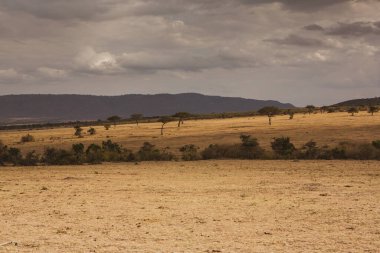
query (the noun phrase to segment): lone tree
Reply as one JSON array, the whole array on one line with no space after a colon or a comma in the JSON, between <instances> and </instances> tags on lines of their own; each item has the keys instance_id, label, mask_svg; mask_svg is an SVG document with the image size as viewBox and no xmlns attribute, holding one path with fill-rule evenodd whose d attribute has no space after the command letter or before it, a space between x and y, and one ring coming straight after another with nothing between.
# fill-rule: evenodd
<instances>
[{"instance_id":1,"label":"lone tree","mask_svg":"<svg viewBox=\"0 0 380 253\"><path fill-rule=\"evenodd\" d=\"M120 117L116 115L112 116L111 116L107 118L107 120L113 123L114 127L116 127L116 123L121 120L121 117Z\"/></svg>"},{"instance_id":2,"label":"lone tree","mask_svg":"<svg viewBox=\"0 0 380 253\"><path fill-rule=\"evenodd\" d=\"M316 107L313 105L308 105L304 108L306 108L309 114L309 115L315 111Z\"/></svg>"},{"instance_id":3,"label":"lone tree","mask_svg":"<svg viewBox=\"0 0 380 253\"><path fill-rule=\"evenodd\" d=\"M266 115L268 116L269 124L270 126L272 123L272 117L275 115L279 114L282 111L278 108L273 106L269 106L261 108L258 112L260 115Z\"/></svg>"},{"instance_id":4,"label":"lone tree","mask_svg":"<svg viewBox=\"0 0 380 253\"><path fill-rule=\"evenodd\" d=\"M289 120L292 120L294 117L294 113L295 115L294 111L293 111L289 109L287 113L289 116Z\"/></svg>"},{"instance_id":5,"label":"lone tree","mask_svg":"<svg viewBox=\"0 0 380 253\"><path fill-rule=\"evenodd\" d=\"M350 115L353 116L354 116L354 114L359 112L359 111L356 107L352 107L348 109L347 112L352 114Z\"/></svg>"},{"instance_id":6,"label":"lone tree","mask_svg":"<svg viewBox=\"0 0 380 253\"><path fill-rule=\"evenodd\" d=\"M370 106L368 109L368 113L372 113L371 114L373 117L374 113L379 111L379 108L375 106Z\"/></svg>"},{"instance_id":7,"label":"lone tree","mask_svg":"<svg viewBox=\"0 0 380 253\"><path fill-rule=\"evenodd\" d=\"M104 126L105 130L110 130L108 129L112 126L109 124L105 124Z\"/></svg>"},{"instance_id":8,"label":"lone tree","mask_svg":"<svg viewBox=\"0 0 380 253\"><path fill-rule=\"evenodd\" d=\"M132 114L130 118L131 120L135 121L135 122L137 126L139 125L139 121L143 118L143 115L141 114Z\"/></svg>"},{"instance_id":9,"label":"lone tree","mask_svg":"<svg viewBox=\"0 0 380 253\"><path fill-rule=\"evenodd\" d=\"M187 112L177 112L177 113L173 115L173 117L178 118L178 127L182 126L180 125L184 123L184 120L192 116L191 115L191 114Z\"/></svg>"},{"instance_id":10,"label":"lone tree","mask_svg":"<svg viewBox=\"0 0 380 253\"><path fill-rule=\"evenodd\" d=\"M74 135L78 137L79 138L83 137L82 134L83 130L80 126L76 125L78 126L74 126L75 131Z\"/></svg>"},{"instance_id":11,"label":"lone tree","mask_svg":"<svg viewBox=\"0 0 380 253\"><path fill-rule=\"evenodd\" d=\"M174 120L173 119L173 118L168 116L164 116L160 118L159 119L158 121L162 123L161 130L161 135L165 134L164 133L164 126L168 123Z\"/></svg>"}]
</instances>

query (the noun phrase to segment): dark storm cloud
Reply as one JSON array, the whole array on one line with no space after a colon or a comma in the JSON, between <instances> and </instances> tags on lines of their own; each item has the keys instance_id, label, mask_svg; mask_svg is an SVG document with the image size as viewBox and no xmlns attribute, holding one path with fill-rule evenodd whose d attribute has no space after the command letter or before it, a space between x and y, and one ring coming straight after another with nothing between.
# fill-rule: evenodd
<instances>
[{"instance_id":1,"label":"dark storm cloud","mask_svg":"<svg viewBox=\"0 0 380 253\"><path fill-rule=\"evenodd\" d=\"M380 35L380 22L359 22L347 23L339 22L337 25L330 28L326 31L326 34L330 35L347 36L354 36L375 35Z\"/></svg>"},{"instance_id":2,"label":"dark storm cloud","mask_svg":"<svg viewBox=\"0 0 380 253\"><path fill-rule=\"evenodd\" d=\"M278 3L282 4L283 7L289 9L297 11L315 11L323 9L329 7L344 3L353 2L352 0L240 0L242 3L247 4L259 4Z\"/></svg>"},{"instance_id":3,"label":"dark storm cloud","mask_svg":"<svg viewBox=\"0 0 380 253\"><path fill-rule=\"evenodd\" d=\"M305 37L294 34L291 34L286 37L281 39L271 39L265 40L276 44L283 45L289 45L305 47L318 47L327 46L325 42L319 39Z\"/></svg>"},{"instance_id":4,"label":"dark storm cloud","mask_svg":"<svg viewBox=\"0 0 380 253\"><path fill-rule=\"evenodd\" d=\"M316 24L310 24L312 25L308 25L304 27L305 30L314 31L322 31L325 29L321 26Z\"/></svg>"}]
</instances>

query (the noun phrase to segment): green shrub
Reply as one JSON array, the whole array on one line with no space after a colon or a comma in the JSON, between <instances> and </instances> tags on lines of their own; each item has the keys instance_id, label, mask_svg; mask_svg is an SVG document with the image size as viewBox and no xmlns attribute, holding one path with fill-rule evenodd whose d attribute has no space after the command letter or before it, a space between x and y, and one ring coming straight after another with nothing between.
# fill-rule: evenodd
<instances>
[{"instance_id":1,"label":"green shrub","mask_svg":"<svg viewBox=\"0 0 380 253\"><path fill-rule=\"evenodd\" d=\"M98 164L102 162L103 160L103 155L102 148L98 145L94 144L90 144L92 145L89 145L86 151L86 154L87 162L93 164Z\"/></svg>"},{"instance_id":2,"label":"green shrub","mask_svg":"<svg viewBox=\"0 0 380 253\"><path fill-rule=\"evenodd\" d=\"M179 149L182 154L182 160L187 161L191 161L200 160L201 158L200 154L198 153L199 147L196 146L192 144L188 145L186 145L182 147Z\"/></svg>"},{"instance_id":3,"label":"green shrub","mask_svg":"<svg viewBox=\"0 0 380 253\"><path fill-rule=\"evenodd\" d=\"M380 149L380 140L376 140L372 142L372 147L373 145L376 149Z\"/></svg>"},{"instance_id":4,"label":"green shrub","mask_svg":"<svg viewBox=\"0 0 380 253\"><path fill-rule=\"evenodd\" d=\"M79 144L73 144L72 147L72 152L77 164L81 164L86 160L84 148L85 148L83 144L81 143L77 143Z\"/></svg>"},{"instance_id":5,"label":"green shrub","mask_svg":"<svg viewBox=\"0 0 380 253\"><path fill-rule=\"evenodd\" d=\"M32 142L36 141L35 140L35 139L32 135L28 134L26 135L21 137L21 143Z\"/></svg>"},{"instance_id":6,"label":"green shrub","mask_svg":"<svg viewBox=\"0 0 380 253\"><path fill-rule=\"evenodd\" d=\"M152 144L148 142L145 142L141 148L139 150L137 154L138 159L142 161L165 161L172 160L174 159L174 155L169 152L168 153L168 148L166 148L161 151L155 148L155 145Z\"/></svg>"},{"instance_id":7,"label":"green shrub","mask_svg":"<svg viewBox=\"0 0 380 253\"><path fill-rule=\"evenodd\" d=\"M22 160L20 165L27 166L34 166L38 165L38 164L40 160L40 156L33 150L33 151L28 152Z\"/></svg>"},{"instance_id":8,"label":"green shrub","mask_svg":"<svg viewBox=\"0 0 380 253\"><path fill-rule=\"evenodd\" d=\"M63 149L50 148L46 148L44 152L42 159L43 162L49 165L66 165L77 164L77 160L76 159L71 152L68 151Z\"/></svg>"},{"instance_id":9,"label":"green shrub","mask_svg":"<svg viewBox=\"0 0 380 253\"><path fill-rule=\"evenodd\" d=\"M274 138L273 142L271 142L271 146L276 155L282 158L290 158L296 150L294 145L290 142L290 138L288 137L280 137L278 138Z\"/></svg>"},{"instance_id":10,"label":"green shrub","mask_svg":"<svg viewBox=\"0 0 380 253\"><path fill-rule=\"evenodd\" d=\"M8 149L7 156L7 161L13 164L14 165L20 165L22 161L22 155L20 149L11 147L11 148Z\"/></svg>"}]
</instances>

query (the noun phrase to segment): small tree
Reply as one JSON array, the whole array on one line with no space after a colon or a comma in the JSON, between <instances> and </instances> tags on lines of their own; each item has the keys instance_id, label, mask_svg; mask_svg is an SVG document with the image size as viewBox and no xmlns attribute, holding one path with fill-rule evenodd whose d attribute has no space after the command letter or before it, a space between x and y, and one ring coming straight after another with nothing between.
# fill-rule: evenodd
<instances>
[{"instance_id":1,"label":"small tree","mask_svg":"<svg viewBox=\"0 0 380 253\"><path fill-rule=\"evenodd\" d=\"M371 113L372 117L374 114L375 113L379 111L379 108L375 106L370 106L368 109L368 113Z\"/></svg>"},{"instance_id":2,"label":"small tree","mask_svg":"<svg viewBox=\"0 0 380 253\"><path fill-rule=\"evenodd\" d=\"M117 116L118 115L115 115L108 117L107 120L113 123L113 124L116 129L116 126L117 122L121 120L121 117Z\"/></svg>"},{"instance_id":3,"label":"small tree","mask_svg":"<svg viewBox=\"0 0 380 253\"><path fill-rule=\"evenodd\" d=\"M105 124L104 126L105 130L109 130L111 126L110 124Z\"/></svg>"},{"instance_id":4,"label":"small tree","mask_svg":"<svg viewBox=\"0 0 380 253\"><path fill-rule=\"evenodd\" d=\"M84 137L82 135L83 129L79 126L74 126L75 131L74 135L78 137L79 138Z\"/></svg>"},{"instance_id":5,"label":"small tree","mask_svg":"<svg viewBox=\"0 0 380 253\"><path fill-rule=\"evenodd\" d=\"M272 123L272 117L275 115L279 114L282 111L278 108L273 106L269 106L261 108L258 112L260 115L266 115L268 116L269 124L270 126Z\"/></svg>"},{"instance_id":6,"label":"small tree","mask_svg":"<svg viewBox=\"0 0 380 253\"><path fill-rule=\"evenodd\" d=\"M315 111L316 107L313 105L308 105L304 108L306 108L308 113L309 113L309 115Z\"/></svg>"},{"instance_id":7,"label":"small tree","mask_svg":"<svg viewBox=\"0 0 380 253\"><path fill-rule=\"evenodd\" d=\"M73 144L72 147L72 151L76 160L76 163L81 164L84 160L85 157L84 146L82 143L77 143L79 144Z\"/></svg>"},{"instance_id":8,"label":"small tree","mask_svg":"<svg viewBox=\"0 0 380 253\"><path fill-rule=\"evenodd\" d=\"M178 127L182 126L180 125L183 124L184 124L184 120L192 116L191 115L191 114L187 112L177 112L177 113L173 115L173 117L178 118Z\"/></svg>"},{"instance_id":9,"label":"small tree","mask_svg":"<svg viewBox=\"0 0 380 253\"><path fill-rule=\"evenodd\" d=\"M164 133L164 126L168 123L174 120L173 119L173 118L168 116L165 116L161 117L158 121L162 123L161 128L161 135L165 134Z\"/></svg>"},{"instance_id":10,"label":"small tree","mask_svg":"<svg viewBox=\"0 0 380 253\"><path fill-rule=\"evenodd\" d=\"M130 118L132 119L130 120L134 120L137 126L139 125L139 121L143 118L143 115L141 114L132 114Z\"/></svg>"},{"instance_id":11,"label":"small tree","mask_svg":"<svg viewBox=\"0 0 380 253\"><path fill-rule=\"evenodd\" d=\"M289 118L289 120L292 120L294 117L294 113L295 115L294 111L289 110L288 112Z\"/></svg>"},{"instance_id":12,"label":"small tree","mask_svg":"<svg viewBox=\"0 0 380 253\"><path fill-rule=\"evenodd\" d=\"M328 111L329 107L327 106L324 106L320 107L320 110L321 114L322 114Z\"/></svg>"},{"instance_id":13,"label":"small tree","mask_svg":"<svg viewBox=\"0 0 380 253\"><path fill-rule=\"evenodd\" d=\"M88 133L91 135L95 135L96 134L96 130L95 129L91 127L91 128L88 129L87 132Z\"/></svg>"},{"instance_id":14,"label":"small tree","mask_svg":"<svg viewBox=\"0 0 380 253\"><path fill-rule=\"evenodd\" d=\"M354 116L354 114L359 112L359 111L356 107L352 107L348 109L347 112L352 114L350 115L353 116Z\"/></svg>"},{"instance_id":15,"label":"small tree","mask_svg":"<svg viewBox=\"0 0 380 253\"><path fill-rule=\"evenodd\" d=\"M101 163L103 160L103 154L102 149L99 145L93 144L92 144L87 148L86 153L87 161L90 163L94 164Z\"/></svg>"}]
</instances>

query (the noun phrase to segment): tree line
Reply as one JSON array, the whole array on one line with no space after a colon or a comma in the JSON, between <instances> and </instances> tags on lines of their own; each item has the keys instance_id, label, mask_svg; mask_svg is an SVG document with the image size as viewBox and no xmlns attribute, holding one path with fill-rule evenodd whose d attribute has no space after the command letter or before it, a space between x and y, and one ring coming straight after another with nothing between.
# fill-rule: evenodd
<instances>
[{"instance_id":1,"label":"tree line","mask_svg":"<svg viewBox=\"0 0 380 253\"><path fill-rule=\"evenodd\" d=\"M298 148L292 143L289 137L281 137L273 138L270 144L272 150L266 150L261 147L257 139L249 135L242 134L240 137L240 143L234 144L211 144L202 150L194 144L185 145L178 149L182 156L177 156L171 152L169 147L159 148L148 142L144 142L142 146L135 152L111 140L103 141L100 145L96 144L91 144L86 147L84 144L80 143L73 144L70 149L66 149L47 147L42 154L38 154L34 151L27 152L24 156L18 148L5 146L0 140L0 165L4 166L8 165L21 166L52 165L67 165L98 164L104 162L129 162L152 161L170 161L174 160L193 161L199 160L222 159L289 159L319 159L328 160L337 159L374 160L380 160L380 140L373 141L372 143L362 143L342 142L334 147L324 146L318 146L316 142L311 140Z\"/></svg>"}]
</instances>

